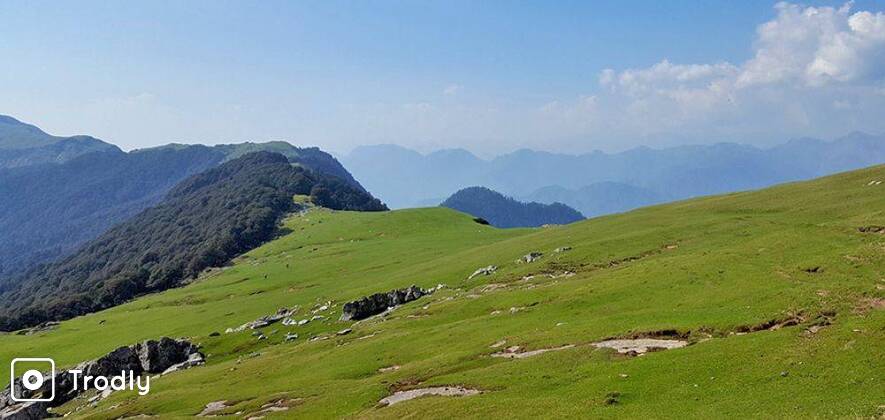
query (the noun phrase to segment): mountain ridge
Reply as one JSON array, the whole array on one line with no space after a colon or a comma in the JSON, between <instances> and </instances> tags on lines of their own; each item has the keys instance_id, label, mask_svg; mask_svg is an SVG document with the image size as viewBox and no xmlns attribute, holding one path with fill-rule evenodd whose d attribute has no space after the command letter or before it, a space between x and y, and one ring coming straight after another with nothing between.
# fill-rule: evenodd
<instances>
[{"instance_id":1,"label":"mountain ridge","mask_svg":"<svg viewBox=\"0 0 885 420\"><path fill-rule=\"evenodd\" d=\"M55 148L64 147L71 139L50 136L35 126L21 122L11 117L6 117L2 120L53 144L23 150L30 158L24 161L18 160L21 150L0 149L0 213L0 280L20 273L38 264L63 257L118 223L161 201L168 190L186 178L251 152L266 150L279 151L293 163L314 171L339 178L345 183L362 192L364 188L333 156L315 147L300 148L284 142L228 144L213 146L173 144L124 152L115 146L96 140L103 145L101 150L83 150L59 160ZM11 167L2 168L3 161L21 163ZM43 144L33 138L29 144Z\"/></svg>"},{"instance_id":2,"label":"mountain ridge","mask_svg":"<svg viewBox=\"0 0 885 420\"><path fill-rule=\"evenodd\" d=\"M557 202L546 204L534 202L521 202L484 187L475 186L460 190L442 202L440 206L460 211L485 220L493 226L501 228L526 227L537 227L545 225L562 224L568 224L584 219L583 215L576 210L564 204Z\"/></svg>"},{"instance_id":3,"label":"mountain ridge","mask_svg":"<svg viewBox=\"0 0 885 420\"><path fill-rule=\"evenodd\" d=\"M683 199L697 196L760 188L779 183L807 179L885 162L885 137L856 132L829 141L798 139L766 148L727 142L705 145L687 145L658 149L639 147L615 154L596 151L575 155L521 149L485 160L463 150L457 154L468 156L455 165L437 158L435 153L423 154L398 146L361 146L341 158L342 163L370 190L386 201L393 208L411 207L437 197L445 197L460 189L473 185L482 185L514 197L527 197L540 188L554 185L574 190L599 182L616 182L650 190L667 199ZM630 210L625 207L612 209L618 211Z\"/></svg>"},{"instance_id":4,"label":"mountain ridge","mask_svg":"<svg viewBox=\"0 0 885 420\"><path fill-rule=\"evenodd\" d=\"M378 200L332 176L319 174L292 164L283 154L259 151L249 153L192 176L177 184L158 205L148 208L105 232L62 260L37 267L20 277L2 284L0 327L7 330L36 325L42 322L69 318L120 304L138 295L163 290L180 285L184 280L196 277L204 268L221 266L234 256L258 246L276 234L279 217L302 206L293 201L293 195L311 196L317 204L339 210L379 211L387 209Z\"/></svg>"}]
</instances>

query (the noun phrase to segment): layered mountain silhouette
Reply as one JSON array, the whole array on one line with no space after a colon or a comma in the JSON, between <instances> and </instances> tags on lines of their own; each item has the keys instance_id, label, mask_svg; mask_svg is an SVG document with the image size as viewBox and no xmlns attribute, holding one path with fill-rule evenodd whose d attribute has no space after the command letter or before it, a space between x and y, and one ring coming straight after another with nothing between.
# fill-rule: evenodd
<instances>
[{"instance_id":1,"label":"layered mountain silhouette","mask_svg":"<svg viewBox=\"0 0 885 420\"><path fill-rule=\"evenodd\" d=\"M562 203L578 210L587 217L591 217L620 212L625 210L649 205L667 201L667 197L650 189L617 182L601 182L575 189L570 189L558 186L550 186L541 188L520 199L542 203Z\"/></svg>"},{"instance_id":2,"label":"layered mountain silhouette","mask_svg":"<svg viewBox=\"0 0 885 420\"><path fill-rule=\"evenodd\" d=\"M387 210L381 202L338 178L293 165L281 153L253 152L186 179L169 192L163 201L112 228L67 257L57 262L39 266L25 274L0 284L0 329L11 330L34 325L45 321L64 319L117 305L141 294L168 289L197 276L204 268L221 266L234 256L258 246L273 237L282 216L299 208L293 195L309 195L314 203L332 209L366 211Z\"/></svg>"},{"instance_id":3,"label":"layered mountain silhouette","mask_svg":"<svg viewBox=\"0 0 885 420\"><path fill-rule=\"evenodd\" d=\"M654 149L644 147L613 154L598 152L574 155L522 150L485 160L460 149L440 151L425 155L397 146L385 145L359 147L340 159L366 187L393 208L421 206L469 186L482 185L509 196L545 202L560 201L573 206L589 216L624 211L642 205L712 194L760 188L778 183L812 178L873 165L885 161L885 136L854 133L831 141L812 139L797 139L769 149L730 143Z\"/></svg>"},{"instance_id":4,"label":"layered mountain silhouette","mask_svg":"<svg viewBox=\"0 0 885 420\"><path fill-rule=\"evenodd\" d=\"M117 147L89 136L83 136L61 137L49 135L35 126L21 122L10 116L0 115L0 169L20 167L46 163L60 163L65 162L85 154L101 151L121 151Z\"/></svg>"},{"instance_id":5,"label":"layered mountain silhouette","mask_svg":"<svg viewBox=\"0 0 885 420\"><path fill-rule=\"evenodd\" d=\"M585 219L582 214L569 206L560 203L542 204L534 202L524 203L484 187L470 187L458 191L439 205L451 208L474 216L483 219L494 226L503 228L520 227L535 227L550 224L566 224Z\"/></svg>"},{"instance_id":6,"label":"layered mountain silhouette","mask_svg":"<svg viewBox=\"0 0 885 420\"><path fill-rule=\"evenodd\" d=\"M208 147L200 145L171 145L127 152L91 137L64 138L51 136L39 129L11 118L0 116L0 162L10 163L7 167L0 166L0 279L10 277L40 263L54 260L70 253L116 224L161 201L171 188L186 178L251 152L267 150L282 154L293 164L318 173L338 178L347 185L361 192L366 191L335 158L317 148L299 148L284 142L231 144ZM70 150L73 144L93 145L76 149L77 155L57 154L59 148Z\"/></svg>"}]
</instances>

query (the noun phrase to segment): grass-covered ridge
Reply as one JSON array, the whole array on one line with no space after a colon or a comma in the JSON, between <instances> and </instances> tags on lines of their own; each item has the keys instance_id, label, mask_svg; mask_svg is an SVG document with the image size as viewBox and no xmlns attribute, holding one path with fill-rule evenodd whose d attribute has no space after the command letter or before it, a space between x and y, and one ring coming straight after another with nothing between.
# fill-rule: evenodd
<instances>
[{"instance_id":1,"label":"grass-covered ridge","mask_svg":"<svg viewBox=\"0 0 885 420\"><path fill-rule=\"evenodd\" d=\"M658 206L555 228L500 230L474 223L470 217L444 208L374 213L315 211L285 220L290 233L239 258L233 267L218 271L189 286L149 296L112 309L64 322L59 329L30 336L0 335L2 359L25 356L53 356L63 367L98 356L118 346L165 335L187 337L202 343L208 365L157 379L148 397L121 393L76 414L108 418L139 414L192 417L212 401L227 400L226 413L252 414L269 402L285 399L291 408L268 416L335 417L471 416L476 417L790 417L875 416L885 400L885 310L885 235L857 230L860 226L885 225L885 184L870 185L870 181L885 180L885 165L808 182ZM443 282L449 287L395 310L389 316L356 323L336 321L344 301L414 283L427 288ZM670 329L693 344L687 347L630 358L588 345L599 340ZM280 307L302 306L297 318L311 318L311 309L330 300L336 303L328 322L316 321L297 328L276 324L264 329L270 339L259 341L248 332L223 334L224 330L275 312ZM385 407L375 405L395 390L457 384L484 392L466 397L427 397ZM493 358L490 346L501 341L530 350L575 345L570 348L523 359ZM742 334L748 329L781 320L796 320L799 325ZM477 267L499 265L496 274L465 280ZM531 251L544 252L541 261L517 265L514 260ZM301 335L295 342L283 343L284 334L291 331ZM832 323L811 333L808 329L824 320ZM345 327L354 330L349 335L334 335ZM572 251L552 253L565 245ZM310 342L312 336L330 338Z\"/></svg>"}]
</instances>

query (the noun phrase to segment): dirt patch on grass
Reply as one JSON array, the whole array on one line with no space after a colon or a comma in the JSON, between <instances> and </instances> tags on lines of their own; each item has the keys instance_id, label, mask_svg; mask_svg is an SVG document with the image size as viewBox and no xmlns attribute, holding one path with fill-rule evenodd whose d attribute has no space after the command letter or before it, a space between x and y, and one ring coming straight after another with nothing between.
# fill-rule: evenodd
<instances>
[{"instance_id":1,"label":"dirt patch on grass","mask_svg":"<svg viewBox=\"0 0 885 420\"><path fill-rule=\"evenodd\" d=\"M565 350L576 346L572 344L551 348L533 350L531 351L522 351L521 346L512 346L504 350L504 351L491 354L491 357L501 358L520 359L539 355L547 352Z\"/></svg>"},{"instance_id":2,"label":"dirt patch on grass","mask_svg":"<svg viewBox=\"0 0 885 420\"><path fill-rule=\"evenodd\" d=\"M854 313L862 315L866 314L872 310L880 310L885 309L885 299L880 298L876 297L867 297L860 299L854 309Z\"/></svg>"},{"instance_id":3,"label":"dirt patch on grass","mask_svg":"<svg viewBox=\"0 0 885 420\"><path fill-rule=\"evenodd\" d=\"M644 354L649 352L679 348L689 345L689 341L670 339L662 339L640 338L638 339L621 339L609 340L593 343L593 346L599 348L610 348L616 350L618 353L636 356Z\"/></svg>"},{"instance_id":4,"label":"dirt patch on grass","mask_svg":"<svg viewBox=\"0 0 885 420\"><path fill-rule=\"evenodd\" d=\"M784 318L770 320L762 323L751 325L744 325L735 328L732 332L736 334L742 334L766 330L771 331L777 330L784 327L795 326L800 324L807 319L801 314L792 314Z\"/></svg>"},{"instance_id":5,"label":"dirt patch on grass","mask_svg":"<svg viewBox=\"0 0 885 420\"><path fill-rule=\"evenodd\" d=\"M304 402L302 398L295 398L293 399L281 399L264 404L258 411L246 415L245 418L250 419L262 419L266 415L273 413L288 411L291 408L299 405Z\"/></svg>"},{"instance_id":6,"label":"dirt patch on grass","mask_svg":"<svg viewBox=\"0 0 885 420\"><path fill-rule=\"evenodd\" d=\"M863 226L858 228L858 231L862 233L872 233L885 234L885 226L873 225L869 225L871 226Z\"/></svg>"},{"instance_id":7,"label":"dirt patch on grass","mask_svg":"<svg viewBox=\"0 0 885 420\"><path fill-rule=\"evenodd\" d=\"M379 401L379 406L383 407L426 396L445 396L452 397L469 396L481 394L481 391L475 389L467 388L460 386L440 386L438 387L432 387L408 390L404 391L399 391L390 396L386 397Z\"/></svg>"},{"instance_id":8,"label":"dirt patch on grass","mask_svg":"<svg viewBox=\"0 0 885 420\"><path fill-rule=\"evenodd\" d=\"M217 415L229 407L226 400L217 401L208 403L205 407L197 416L200 417L204 417L208 416L213 417Z\"/></svg>"}]
</instances>

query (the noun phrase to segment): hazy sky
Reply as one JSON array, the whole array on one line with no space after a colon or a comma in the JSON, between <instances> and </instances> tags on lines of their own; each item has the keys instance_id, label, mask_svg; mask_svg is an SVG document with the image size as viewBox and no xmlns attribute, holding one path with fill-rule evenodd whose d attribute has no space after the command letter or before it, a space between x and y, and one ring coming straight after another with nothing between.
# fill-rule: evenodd
<instances>
[{"instance_id":1,"label":"hazy sky","mask_svg":"<svg viewBox=\"0 0 885 420\"><path fill-rule=\"evenodd\" d=\"M253 1L48 2L0 0L0 112L37 125L56 135L90 134L129 149L173 142L212 143L281 139L344 153L361 144L394 143L424 151L460 146L486 155L525 147L555 151L621 150L639 145L657 146L724 141L767 144L801 136L834 137L855 130L885 133L885 2L861 1L850 3L819 1L800 4L753 1L374 1Z\"/></svg>"}]
</instances>

